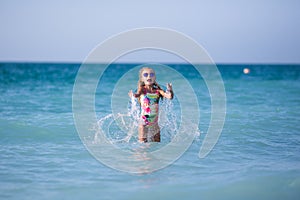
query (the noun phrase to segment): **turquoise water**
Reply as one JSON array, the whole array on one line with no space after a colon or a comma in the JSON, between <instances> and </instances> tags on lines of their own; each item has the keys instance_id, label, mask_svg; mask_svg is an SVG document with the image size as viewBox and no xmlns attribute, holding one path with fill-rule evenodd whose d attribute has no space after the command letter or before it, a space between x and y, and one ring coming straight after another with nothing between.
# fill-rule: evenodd
<instances>
[{"instance_id":1,"label":"turquoise water","mask_svg":"<svg viewBox=\"0 0 300 200\"><path fill-rule=\"evenodd\" d=\"M199 127L201 133L186 152L175 162L166 168L147 174L131 174L112 169L103 164L90 155L81 141L74 126L72 107L72 98L73 86L80 64L1 63L0 68L0 185L0 199L156 199L270 199L300 199L300 189L300 69L300 65L217 65L223 79L226 92L227 108L225 125L217 144L207 157L200 159L198 153L208 128L211 108L209 93L202 79L191 66L171 64L169 66L184 75L196 91L201 115ZM134 89L131 84L136 85L137 75L129 71L138 65L132 64L116 64L109 67L102 78L96 93L96 112L99 119L109 114L112 109L111 101L114 88L125 72L129 75L128 84L122 84L123 88ZM150 144L156 148L165 145L171 135L165 135L161 144ZM159 84L165 84L159 74L164 75L163 70L157 72ZM250 74L243 74L244 68L250 68ZM134 146L135 136L127 145ZM179 102L173 101L175 108ZM129 99L123 97L127 104Z\"/></svg>"}]
</instances>

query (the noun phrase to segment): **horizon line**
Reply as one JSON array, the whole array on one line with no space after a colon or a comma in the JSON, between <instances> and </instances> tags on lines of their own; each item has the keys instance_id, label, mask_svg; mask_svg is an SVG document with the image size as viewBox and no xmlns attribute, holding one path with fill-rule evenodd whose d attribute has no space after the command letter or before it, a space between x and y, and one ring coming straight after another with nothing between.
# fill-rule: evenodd
<instances>
[{"instance_id":1,"label":"horizon line","mask_svg":"<svg viewBox=\"0 0 300 200\"><path fill-rule=\"evenodd\" d=\"M186 65L191 64L193 63L185 62L143 62L130 62L126 61L122 62L118 62L106 63L102 62L88 63L77 61L46 61L48 60L42 61L1 61L0 59L0 64L27 64L31 63L34 64L81 64L107 64L111 65L116 64L132 64L137 65L150 64L177 65ZM217 65L300 65L300 61L299 63L291 62L216 62L212 63L195 63L193 64L200 65L214 64Z\"/></svg>"}]
</instances>

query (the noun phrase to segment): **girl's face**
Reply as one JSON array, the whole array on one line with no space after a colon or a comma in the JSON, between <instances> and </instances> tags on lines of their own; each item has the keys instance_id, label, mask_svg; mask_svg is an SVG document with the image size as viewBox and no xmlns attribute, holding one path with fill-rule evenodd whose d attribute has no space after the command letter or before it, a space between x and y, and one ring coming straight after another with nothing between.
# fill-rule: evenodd
<instances>
[{"instance_id":1,"label":"girl's face","mask_svg":"<svg viewBox=\"0 0 300 200\"><path fill-rule=\"evenodd\" d=\"M146 85L151 85L155 83L156 77L154 71L151 69L144 69L142 72L141 77L142 75L142 80L145 84Z\"/></svg>"}]
</instances>

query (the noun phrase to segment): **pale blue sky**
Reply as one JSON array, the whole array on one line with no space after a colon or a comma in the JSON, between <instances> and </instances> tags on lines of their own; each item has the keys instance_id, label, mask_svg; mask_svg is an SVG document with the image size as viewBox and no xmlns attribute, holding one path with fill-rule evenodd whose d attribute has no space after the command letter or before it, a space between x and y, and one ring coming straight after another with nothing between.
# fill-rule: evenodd
<instances>
[{"instance_id":1,"label":"pale blue sky","mask_svg":"<svg viewBox=\"0 0 300 200\"><path fill-rule=\"evenodd\" d=\"M101 42L111 36L129 29L145 27L160 27L177 30L191 37L204 47L216 63L300 63L300 1L296 0L211 0L185 1L153 0L149 1L135 0L118 1L114 0L87 0L83 1L71 0L0 0L0 61L29 61L82 62L91 50ZM167 57L156 52L153 56L154 61L174 61L172 57ZM143 56L133 56L128 56L128 61L139 61L144 62ZM151 59L151 52L147 57Z\"/></svg>"}]
</instances>

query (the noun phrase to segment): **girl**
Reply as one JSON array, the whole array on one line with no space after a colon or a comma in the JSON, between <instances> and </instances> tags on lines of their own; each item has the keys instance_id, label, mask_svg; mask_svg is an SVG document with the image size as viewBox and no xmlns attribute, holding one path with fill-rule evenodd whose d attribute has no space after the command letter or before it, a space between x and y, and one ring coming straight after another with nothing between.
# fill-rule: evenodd
<instances>
[{"instance_id":1,"label":"girl","mask_svg":"<svg viewBox=\"0 0 300 200\"><path fill-rule=\"evenodd\" d=\"M138 131L139 133L138 137L140 142L147 142L149 141L160 142L160 129L158 124L159 104L159 99L163 97L169 99L173 99L174 93L173 95L172 84L170 83L167 84L167 92L163 91L157 83L156 78L155 72L152 68L144 67L139 72L139 77L137 93L134 94L131 89L128 93L129 97L133 97L138 98L139 102L141 106L141 117Z\"/></svg>"}]
</instances>

